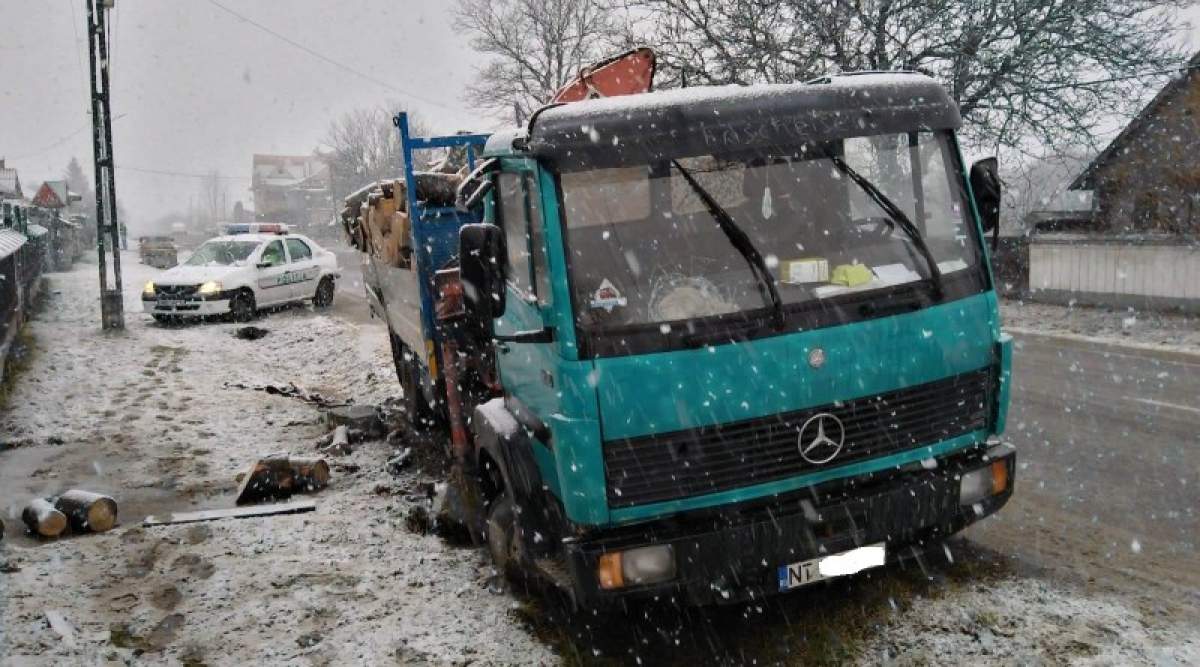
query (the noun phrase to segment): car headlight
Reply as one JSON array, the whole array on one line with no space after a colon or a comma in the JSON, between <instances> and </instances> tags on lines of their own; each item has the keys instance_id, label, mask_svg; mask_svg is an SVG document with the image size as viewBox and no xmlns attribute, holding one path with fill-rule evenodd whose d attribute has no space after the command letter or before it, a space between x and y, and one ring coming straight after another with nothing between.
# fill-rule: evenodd
<instances>
[{"instance_id":1,"label":"car headlight","mask_svg":"<svg viewBox=\"0 0 1200 667\"><path fill-rule=\"evenodd\" d=\"M148 281L145 285L143 289L143 295L155 295L155 283L152 281Z\"/></svg>"},{"instance_id":2,"label":"car headlight","mask_svg":"<svg viewBox=\"0 0 1200 667\"><path fill-rule=\"evenodd\" d=\"M202 284L198 289L198 293L202 295L209 295L216 294L222 291L223 287L221 283L217 281L209 281Z\"/></svg>"}]
</instances>

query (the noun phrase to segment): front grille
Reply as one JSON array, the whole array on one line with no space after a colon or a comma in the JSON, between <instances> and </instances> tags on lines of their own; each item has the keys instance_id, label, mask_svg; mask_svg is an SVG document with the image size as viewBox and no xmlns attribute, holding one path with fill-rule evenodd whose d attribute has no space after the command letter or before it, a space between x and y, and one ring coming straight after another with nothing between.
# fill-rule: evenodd
<instances>
[{"instance_id":1,"label":"front grille","mask_svg":"<svg viewBox=\"0 0 1200 667\"><path fill-rule=\"evenodd\" d=\"M199 285L161 285L155 284L155 294L158 296L173 298L179 298L191 296L198 290Z\"/></svg>"},{"instance_id":2,"label":"front grille","mask_svg":"<svg viewBox=\"0 0 1200 667\"><path fill-rule=\"evenodd\" d=\"M788 478L822 468L834 467L934 443L987 427L992 381L991 368L986 368L912 387L780 415L644 437L605 442L604 451L609 506L615 508L684 498ZM819 465L808 462L798 454L798 435L805 421L821 412L835 415L844 425L845 446L833 460Z\"/></svg>"}]
</instances>

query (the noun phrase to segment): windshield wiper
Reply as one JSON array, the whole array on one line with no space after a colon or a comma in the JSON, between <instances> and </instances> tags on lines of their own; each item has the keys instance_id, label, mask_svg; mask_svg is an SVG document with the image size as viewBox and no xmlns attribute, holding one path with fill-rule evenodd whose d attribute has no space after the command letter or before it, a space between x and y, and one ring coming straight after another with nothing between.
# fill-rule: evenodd
<instances>
[{"instance_id":1,"label":"windshield wiper","mask_svg":"<svg viewBox=\"0 0 1200 667\"><path fill-rule=\"evenodd\" d=\"M875 202L888 216L894 223L898 224L909 237L927 263L936 301L944 297L941 272L921 232L902 210L875 185L852 168L840 156L828 151L825 155L830 159L839 171L847 176Z\"/></svg>"},{"instance_id":2,"label":"windshield wiper","mask_svg":"<svg viewBox=\"0 0 1200 667\"><path fill-rule=\"evenodd\" d=\"M728 213L694 178L677 160L671 160L673 164L704 204L730 242L748 263L759 284L760 296L771 305L776 328L782 330L785 326L783 303L766 262L747 234L740 228Z\"/></svg>"}]
</instances>

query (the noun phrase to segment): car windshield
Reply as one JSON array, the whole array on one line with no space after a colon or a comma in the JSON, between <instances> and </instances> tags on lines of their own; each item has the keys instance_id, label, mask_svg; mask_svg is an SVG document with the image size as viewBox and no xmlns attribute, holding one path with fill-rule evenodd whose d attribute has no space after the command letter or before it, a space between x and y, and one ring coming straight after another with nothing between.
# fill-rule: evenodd
<instances>
[{"instance_id":1,"label":"car windshield","mask_svg":"<svg viewBox=\"0 0 1200 667\"><path fill-rule=\"evenodd\" d=\"M865 190L839 170L829 156L838 155L856 172L870 181L912 220L946 279L978 267L980 256L948 136L930 131L863 137L818 145L786 146L768 155L706 155L678 161L736 222L764 256L786 306L929 279L930 269L913 240ZM764 308L763 298L751 269L722 232L710 211L677 169L654 164L561 173L561 179L574 301L580 326L601 329L711 317Z\"/></svg>"},{"instance_id":2,"label":"car windshield","mask_svg":"<svg viewBox=\"0 0 1200 667\"><path fill-rule=\"evenodd\" d=\"M241 266L260 243L249 241L208 241L202 245L190 256L184 265L193 266Z\"/></svg>"}]
</instances>

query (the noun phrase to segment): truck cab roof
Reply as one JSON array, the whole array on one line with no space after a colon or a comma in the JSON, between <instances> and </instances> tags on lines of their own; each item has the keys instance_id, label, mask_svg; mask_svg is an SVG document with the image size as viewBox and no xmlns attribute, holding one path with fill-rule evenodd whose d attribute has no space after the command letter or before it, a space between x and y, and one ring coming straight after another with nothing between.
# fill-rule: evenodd
<instances>
[{"instance_id":1,"label":"truck cab roof","mask_svg":"<svg viewBox=\"0 0 1200 667\"><path fill-rule=\"evenodd\" d=\"M795 84L704 86L582 101L545 109L532 120L526 141L527 153L562 168L601 168L737 150L759 150L781 145L917 130L956 129L962 125L959 111L943 86L923 74L905 72L838 74ZM488 144L489 152L500 154L504 141L511 147L519 134L496 134Z\"/></svg>"}]
</instances>

